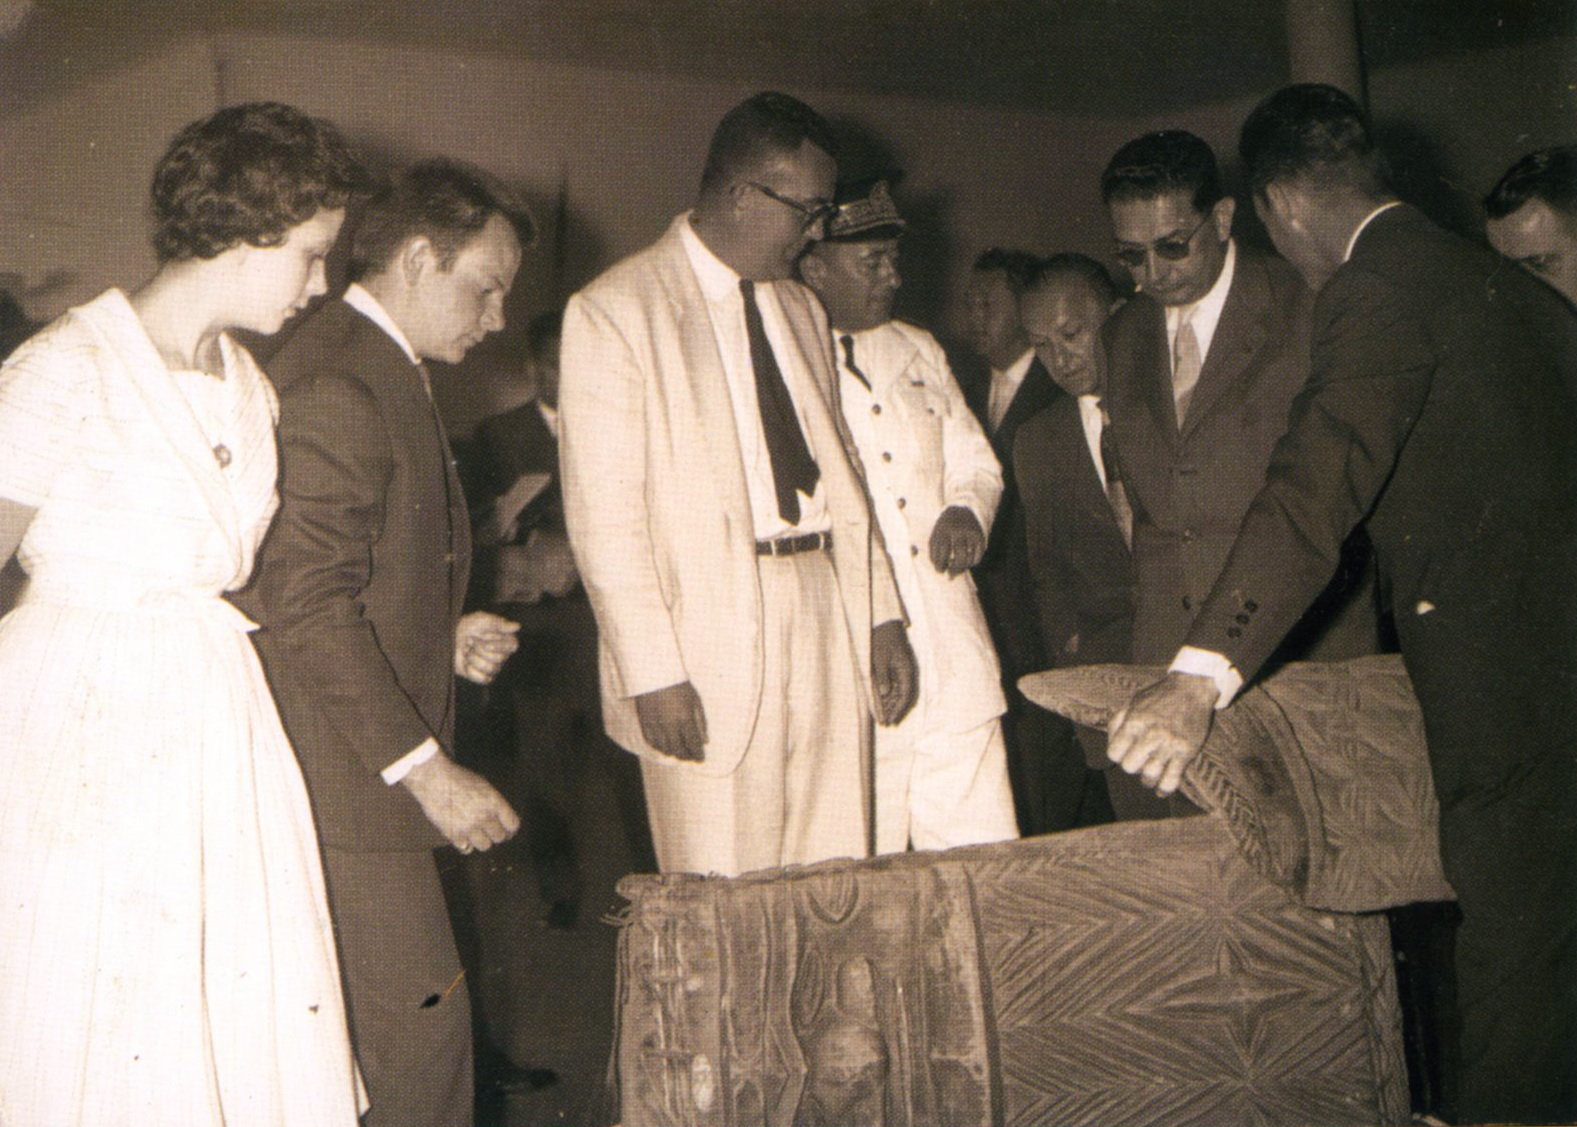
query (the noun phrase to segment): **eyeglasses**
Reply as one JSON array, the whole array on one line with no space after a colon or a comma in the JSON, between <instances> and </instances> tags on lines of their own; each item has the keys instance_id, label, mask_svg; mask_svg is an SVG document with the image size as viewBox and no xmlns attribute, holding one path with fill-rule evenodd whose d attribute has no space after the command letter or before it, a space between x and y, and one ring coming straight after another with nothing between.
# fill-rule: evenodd
<instances>
[{"instance_id":1,"label":"eyeglasses","mask_svg":"<svg viewBox=\"0 0 1577 1127\"><path fill-rule=\"evenodd\" d=\"M1148 252L1151 248L1159 258L1171 261L1179 261L1188 257L1192 251L1192 239L1212 217L1208 211L1198 224L1186 234L1172 234L1145 244L1119 244L1115 252L1115 257L1126 266L1137 268L1144 266Z\"/></svg>"},{"instance_id":2,"label":"eyeglasses","mask_svg":"<svg viewBox=\"0 0 1577 1127\"><path fill-rule=\"evenodd\" d=\"M769 198L792 209L800 214L802 230L809 230L831 218L837 212L837 206L829 202L811 205L794 199L778 192L765 184L747 181L747 186L753 188Z\"/></svg>"}]
</instances>

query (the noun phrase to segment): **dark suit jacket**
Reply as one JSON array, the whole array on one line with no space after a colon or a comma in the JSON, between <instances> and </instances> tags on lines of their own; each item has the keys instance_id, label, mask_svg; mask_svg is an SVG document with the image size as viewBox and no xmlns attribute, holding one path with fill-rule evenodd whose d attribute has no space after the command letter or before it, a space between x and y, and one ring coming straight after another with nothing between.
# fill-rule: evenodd
<instances>
[{"instance_id":1,"label":"dark suit jacket","mask_svg":"<svg viewBox=\"0 0 1577 1127\"><path fill-rule=\"evenodd\" d=\"M1395 610L1402 651L1421 701L1441 805L1447 810L1464 794L1524 777L1540 758L1568 758L1577 742L1573 682L1577 669L1577 423L1577 322L1553 292L1485 249L1440 230L1412 208L1398 207L1376 217L1359 237L1353 254L1322 290L1315 307L1312 372L1224 569L1187 634L1188 643L1225 655L1251 678L1328 578L1344 537L1364 518Z\"/></svg>"},{"instance_id":2,"label":"dark suit jacket","mask_svg":"<svg viewBox=\"0 0 1577 1127\"><path fill-rule=\"evenodd\" d=\"M522 475L528 473L548 473L552 480L521 514L517 539L522 540L530 530L538 528L562 532L564 528L562 493L560 488L558 443L543 417L536 401L532 400L490 417L478 424L473 441L480 463L482 488L489 500L497 498Z\"/></svg>"},{"instance_id":3,"label":"dark suit jacket","mask_svg":"<svg viewBox=\"0 0 1577 1127\"><path fill-rule=\"evenodd\" d=\"M1164 307L1140 294L1111 317L1104 329L1108 358L1107 405L1135 516L1133 555L1137 579L1133 659L1144 664L1170 661L1230 552L1243 517L1263 483L1272 450L1287 426L1291 403L1308 378L1311 295L1294 270L1282 260L1257 254L1239 245L1232 283L1181 430L1176 423ZM1335 659L1374 651L1377 642L1372 589L1333 626L1326 626L1326 648L1306 655Z\"/></svg>"},{"instance_id":4,"label":"dark suit jacket","mask_svg":"<svg viewBox=\"0 0 1577 1127\"><path fill-rule=\"evenodd\" d=\"M261 550L254 580L239 602L262 625L256 640L289 736L303 765L323 843L344 850L379 852L432 848L443 840L404 787L387 785L378 773L431 737L452 751L454 716L454 630L464 596L471 549L466 509L442 426L416 368L381 328L340 300L321 307L298 329L269 366L281 396L281 509Z\"/></svg>"},{"instance_id":5,"label":"dark suit jacket","mask_svg":"<svg viewBox=\"0 0 1577 1127\"><path fill-rule=\"evenodd\" d=\"M1116 521L1086 441L1077 399L1064 395L1020 427L1014 446L1015 469L1025 516L1028 558L1046 651L1055 667L1131 661L1134 585L1131 556Z\"/></svg>"},{"instance_id":6,"label":"dark suit jacket","mask_svg":"<svg viewBox=\"0 0 1577 1127\"><path fill-rule=\"evenodd\" d=\"M993 431L989 419L989 372L968 382L966 399L989 438L1003 472L1003 490L984 556L973 572L1007 682L1015 682L1020 675L1045 669L1051 663L1037 628L1035 596L1028 566L1023 509L1014 474L1013 446L1019 427L1055 400L1064 397L1037 356L1033 360L1000 426Z\"/></svg>"}]
</instances>

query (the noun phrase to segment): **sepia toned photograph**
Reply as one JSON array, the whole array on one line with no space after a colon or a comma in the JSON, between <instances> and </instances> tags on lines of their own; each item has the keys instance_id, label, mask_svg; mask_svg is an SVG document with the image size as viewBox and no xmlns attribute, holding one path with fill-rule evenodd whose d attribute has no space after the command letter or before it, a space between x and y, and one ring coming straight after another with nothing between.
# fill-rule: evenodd
<instances>
[{"instance_id":1,"label":"sepia toned photograph","mask_svg":"<svg viewBox=\"0 0 1577 1127\"><path fill-rule=\"evenodd\" d=\"M1577 1124L1577 0L0 0L0 1127L1454 1127Z\"/></svg>"}]
</instances>

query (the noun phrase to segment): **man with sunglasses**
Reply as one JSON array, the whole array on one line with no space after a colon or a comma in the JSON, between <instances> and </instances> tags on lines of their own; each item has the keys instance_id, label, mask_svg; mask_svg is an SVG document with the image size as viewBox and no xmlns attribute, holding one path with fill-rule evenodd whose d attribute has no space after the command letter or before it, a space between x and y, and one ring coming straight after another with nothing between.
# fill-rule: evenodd
<instances>
[{"instance_id":1,"label":"man with sunglasses","mask_svg":"<svg viewBox=\"0 0 1577 1127\"><path fill-rule=\"evenodd\" d=\"M1223 194L1214 154L1205 142L1187 131L1167 130L1141 136L1119 148L1102 175L1101 189L1116 240L1116 257L1131 271L1140 293L1107 321L1108 412L1134 515L1132 546L1136 581L1134 661L1158 665L1169 662L1225 562L1247 508L1262 484L1273 446L1286 429L1291 402L1308 377L1311 293L1285 261L1252 251L1231 237L1236 201ZM1372 589L1361 550L1354 546L1352 563L1278 657L1342 658L1375 651L1378 641ZM1150 798L1150 816L1165 816L1168 806Z\"/></svg>"},{"instance_id":2,"label":"man with sunglasses","mask_svg":"<svg viewBox=\"0 0 1577 1127\"><path fill-rule=\"evenodd\" d=\"M814 296L792 278L797 258L824 230L837 174L829 126L808 105L769 91L749 98L724 116L713 137L697 203L656 244L617 265L571 299L565 312L561 366L561 458L566 522L576 561L599 625L604 722L611 739L640 756L654 843L662 870L727 873L868 854L870 721L895 725L915 702L916 673L901 601L838 416L830 331Z\"/></svg>"}]
</instances>

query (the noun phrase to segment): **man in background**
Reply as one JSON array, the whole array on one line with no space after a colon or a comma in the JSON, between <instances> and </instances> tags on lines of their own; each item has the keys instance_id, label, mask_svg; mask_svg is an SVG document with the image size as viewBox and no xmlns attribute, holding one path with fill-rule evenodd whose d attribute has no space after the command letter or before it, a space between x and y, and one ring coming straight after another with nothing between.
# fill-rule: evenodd
<instances>
[{"instance_id":1,"label":"man in background","mask_svg":"<svg viewBox=\"0 0 1577 1127\"><path fill-rule=\"evenodd\" d=\"M1132 510L1109 431L1100 332L1108 317L1123 304L1125 297L1101 263L1081 254L1063 252L1042 262L1020 298L1020 321L1038 357L1065 394L1021 426L1014 448L1015 470L1024 509L1028 559L1045 648L1053 667L1131 662L1133 625ZM1083 754L1060 764L1061 791L1075 807L1080 825L1130 815L1123 799L1144 789L1106 760L1104 734L1080 726L1078 748Z\"/></svg>"},{"instance_id":2,"label":"man in background","mask_svg":"<svg viewBox=\"0 0 1577 1127\"><path fill-rule=\"evenodd\" d=\"M965 394L990 441L1003 472L1003 492L984 556L974 571L980 598L1000 661L1008 710L1004 720L1010 773L1020 829L1026 836L1074 828L1057 766L1077 754L1072 724L1028 701L1016 686L1021 676L1046 669L1050 663L1036 626L1034 594L1025 553L1024 517L1013 473L1013 445L1019 427L1061 394L1028 343L1019 319L1018 297L1036 269L1037 259L1026 251L991 248L976 258L966 293L970 344L988 371L965 385Z\"/></svg>"},{"instance_id":3,"label":"man in background","mask_svg":"<svg viewBox=\"0 0 1577 1127\"><path fill-rule=\"evenodd\" d=\"M1542 149L1525 155L1510 167L1484 201L1487 235L1494 248L1545 281L1577 308L1577 144Z\"/></svg>"},{"instance_id":4,"label":"man in background","mask_svg":"<svg viewBox=\"0 0 1577 1127\"><path fill-rule=\"evenodd\" d=\"M564 322L561 444L567 529L600 628L603 715L610 737L640 758L657 857L663 870L728 873L869 853L869 720L895 725L914 704L915 670L900 598L835 406L834 371L827 325L813 294L791 278L801 252L823 233L836 182L835 144L824 120L803 102L766 91L729 110L713 135L697 201L656 244L618 264L569 300Z\"/></svg>"},{"instance_id":5,"label":"man in background","mask_svg":"<svg viewBox=\"0 0 1577 1127\"><path fill-rule=\"evenodd\" d=\"M801 276L821 301L829 320L839 364L841 406L865 472L872 503L909 619L910 636L921 672L917 705L899 725L877 729L875 743L875 837L877 853L939 849L1015 838L1017 830L1000 721L1005 706L995 652L968 571L982 556L1001 488L1000 467L978 423L965 404L939 344L928 333L891 316L899 285L899 242L905 226L884 179L857 185L841 195L824 238L811 245L800 264Z\"/></svg>"}]
</instances>

